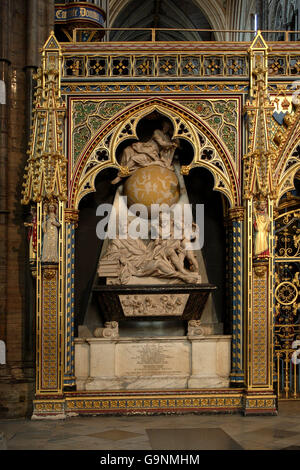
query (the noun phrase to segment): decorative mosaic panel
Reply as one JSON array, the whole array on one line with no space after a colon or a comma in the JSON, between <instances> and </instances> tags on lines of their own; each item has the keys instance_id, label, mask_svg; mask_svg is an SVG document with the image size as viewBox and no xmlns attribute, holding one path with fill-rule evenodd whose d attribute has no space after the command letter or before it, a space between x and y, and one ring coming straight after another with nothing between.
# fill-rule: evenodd
<instances>
[{"instance_id":1,"label":"decorative mosaic panel","mask_svg":"<svg viewBox=\"0 0 300 470\"><path fill-rule=\"evenodd\" d=\"M268 383L267 369L268 353L268 324L267 320L268 304L268 272L266 268L263 276L254 274L253 280L252 321L252 340L251 349L253 370L252 371L252 385L255 386L263 385Z\"/></svg>"},{"instance_id":2,"label":"decorative mosaic panel","mask_svg":"<svg viewBox=\"0 0 300 470\"><path fill-rule=\"evenodd\" d=\"M84 100L73 100L71 105L72 133L72 160L73 166L87 143L88 143L98 130L106 124L108 120L127 106L131 102L123 101L114 101L88 100Z\"/></svg>"},{"instance_id":3,"label":"decorative mosaic panel","mask_svg":"<svg viewBox=\"0 0 300 470\"><path fill-rule=\"evenodd\" d=\"M43 391L48 390L52 391L58 388L58 370L57 366L58 360L58 317L57 286L58 272L56 266L42 268L42 307L41 330L42 341L41 346L41 359L42 365L41 388Z\"/></svg>"},{"instance_id":4,"label":"decorative mosaic panel","mask_svg":"<svg viewBox=\"0 0 300 470\"><path fill-rule=\"evenodd\" d=\"M242 403L241 396L231 396L224 397L220 396L214 397L215 396L208 397L188 397L190 398L178 397L171 398L165 397L138 398L104 399L68 399L66 411L81 411L98 410L99 412L112 411L124 411L129 412L132 410L138 411L139 410L163 411L164 410L196 410L200 408L204 410L215 409L232 409L241 407Z\"/></svg>"},{"instance_id":5,"label":"decorative mosaic panel","mask_svg":"<svg viewBox=\"0 0 300 470\"><path fill-rule=\"evenodd\" d=\"M183 138L190 141L195 150L192 165L200 165L210 168L215 177L215 188L227 195L230 201L239 197L237 186L239 166L232 158L232 153L227 149L224 141L226 133L230 127L226 120L234 116L238 127L238 115L239 97L231 100L236 108L231 110L229 105L228 118L223 103L226 108L226 100L221 100L215 105L221 116L225 115L225 121L221 121L216 124L212 123L216 129L201 124L198 117L189 112L184 102L176 103L170 100L162 102L160 99L146 100L135 99L127 108L124 113L115 113L109 125L103 124L98 132L94 131L93 136L88 141L84 138L74 151L77 157L73 163L76 167L76 177L80 179L80 191L76 196L78 202L85 195L93 190L95 178L100 168L104 168L106 162L111 165L115 165L114 157L117 146L126 139L137 138L136 130L139 120L147 115L147 108L152 112L154 107L164 115L168 116L173 120L174 132L173 137ZM76 126L71 131L74 143L78 132L84 130L91 135L91 125L88 125L92 117L96 117L96 100L74 100L73 103L77 103L81 112L84 101L92 111L78 115L73 111L73 119ZM124 97L124 102L117 102L117 106L126 106L130 104ZM74 203L73 199L75 195L73 186L70 195L70 204ZM99 117L99 111L107 105L101 100L97 116ZM109 110L115 100L106 102ZM77 165L79 154L83 155ZM203 132L196 129L203 126ZM236 139L238 129L234 129ZM208 119L216 116L209 114ZM219 136L217 130L217 124L219 129ZM182 117L186 116L186 122ZM236 188L235 192L232 188Z\"/></svg>"},{"instance_id":6,"label":"decorative mosaic panel","mask_svg":"<svg viewBox=\"0 0 300 470\"><path fill-rule=\"evenodd\" d=\"M238 114L239 112L237 100L229 99L212 99L207 100L190 100L178 101L181 105L189 109L195 113L213 129L227 147L230 154L236 162L237 158L239 138L238 139L239 118Z\"/></svg>"},{"instance_id":7,"label":"decorative mosaic panel","mask_svg":"<svg viewBox=\"0 0 300 470\"><path fill-rule=\"evenodd\" d=\"M196 76L201 74L201 60L200 56L181 56L181 74L184 76Z\"/></svg>"},{"instance_id":8,"label":"decorative mosaic panel","mask_svg":"<svg viewBox=\"0 0 300 470\"><path fill-rule=\"evenodd\" d=\"M283 76L298 75L300 70L300 56L292 54L287 54L285 55L269 55L268 62L268 70L270 77L274 76L278 76L282 75Z\"/></svg>"},{"instance_id":9,"label":"decorative mosaic panel","mask_svg":"<svg viewBox=\"0 0 300 470\"><path fill-rule=\"evenodd\" d=\"M39 416L63 415L67 416L74 413L85 414L152 414L186 412L209 412L213 411L218 412L240 412L245 402L243 394L240 390L212 390L201 393L192 393L188 391L158 393L152 392L145 394L142 392L115 392L107 393L67 392L64 400L59 399L40 399L34 401L34 415Z\"/></svg>"},{"instance_id":10,"label":"decorative mosaic panel","mask_svg":"<svg viewBox=\"0 0 300 470\"><path fill-rule=\"evenodd\" d=\"M277 415L277 411L276 396L272 394L266 396L262 393L258 396L253 396L250 392L245 399L245 405L244 412L245 416L253 414L255 415L260 414L265 415L263 414L270 415Z\"/></svg>"},{"instance_id":11,"label":"decorative mosaic panel","mask_svg":"<svg viewBox=\"0 0 300 470\"><path fill-rule=\"evenodd\" d=\"M109 93L120 95L125 93L132 94L165 94L179 92L189 94L194 94L195 92L208 93L226 93L230 94L235 93L240 93L247 94L249 90L248 83L215 83L217 82L205 83L201 82L185 83L180 82L176 83L154 83L144 82L138 83L134 82L130 83L91 83L87 84L83 83L72 83L72 81L64 80L68 83L63 83L61 88L64 95L81 95L87 93L93 93L102 94L105 96ZM278 89L275 85L273 89Z\"/></svg>"},{"instance_id":12,"label":"decorative mosaic panel","mask_svg":"<svg viewBox=\"0 0 300 470\"><path fill-rule=\"evenodd\" d=\"M140 76L152 76L154 75L155 67L155 57L142 56L140 57L136 57L134 67L135 75Z\"/></svg>"},{"instance_id":13,"label":"decorative mosaic panel","mask_svg":"<svg viewBox=\"0 0 300 470\"><path fill-rule=\"evenodd\" d=\"M222 54L209 55L199 54L188 55L184 54L165 55L149 53L146 57L138 54L114 55L81 55L79 56L65 55L63 65L63 77L95 77L99 76L106 77L137 77L135 76L145 77L149 76L156 77L201 76L211 76L230 77L234 76L246 77L248 74L248 56L242 54L237 56Z\"/></svg>"}]
</instances>

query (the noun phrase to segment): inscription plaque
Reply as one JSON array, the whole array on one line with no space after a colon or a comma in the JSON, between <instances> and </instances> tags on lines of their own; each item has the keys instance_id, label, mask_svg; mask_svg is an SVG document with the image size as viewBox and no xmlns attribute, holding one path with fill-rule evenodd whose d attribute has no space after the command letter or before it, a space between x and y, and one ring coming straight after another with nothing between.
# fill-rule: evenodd
<instances>
[{"instance_id":1,"label":"inscription plaque","mask_svg":"<svg viewBox=\"0 0 300 470\"><path fill-rule=\"evenodd\" d=\"M189 359L190 355L189 344L181 341L173 342L140 342L135 344L125 343L121 343L117 345L116 364L116 375L120 377L125 376L148 376L167 375L184 376L190 374L190 363Z\"/></svg>"}]
</instances>

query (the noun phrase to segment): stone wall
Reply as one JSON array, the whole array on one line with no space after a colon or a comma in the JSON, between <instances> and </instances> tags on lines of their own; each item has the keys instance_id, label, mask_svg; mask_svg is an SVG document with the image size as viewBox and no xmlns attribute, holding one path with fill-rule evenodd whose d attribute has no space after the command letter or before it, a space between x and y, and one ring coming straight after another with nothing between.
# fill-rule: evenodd
<instances>
[{"instance_id":1,"label":"stone wall","mask_svg":"<svg viewBox=\"0 0 300 470\"><path fill-rule=\"evenodd\" d=\"M53 27L54 13L54 0L1 0L0 35L0 79L5 82L6 92L6 104L0 104L0 275L0 339L6 342L6 365L0 365L0 417L24 416L31 411L34 383L34 318L32 302L33 294L33 281L30 276L27 259L26 230L24 226L27 211L20 205L23 174L25 163L32 105L33 75L39 65L40 58L39 51Z\"/></svg>"}]
</instances>

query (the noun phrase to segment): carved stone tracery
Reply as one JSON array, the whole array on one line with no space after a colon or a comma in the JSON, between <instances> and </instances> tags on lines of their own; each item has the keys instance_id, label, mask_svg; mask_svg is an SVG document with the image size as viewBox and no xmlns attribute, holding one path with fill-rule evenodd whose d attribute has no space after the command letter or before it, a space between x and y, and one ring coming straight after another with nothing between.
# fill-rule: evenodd
<instances>
[{"instance_id":1,"label":"carved stone tracery","mask_svg":"<svg viewBox=\"0 0 300 470\"><path fill-rule=\"evenodd\" d=\"M78 159L78 163L74 172L74 178L77 184L72 187L70 198L73 207L77 207L82 197L95 190L95 179L99 171L107 167L116 167L127 176L126 169L121 167L115 159L116 149L124 141L129 139L138 139L136 129L140 120L152 112L157 111L171 120L174 130L172 139L185 139L191 144L194 152L193 160L190 165L181 167L183 174L187 174L194 166L202 166L206 168L213 174L215 183L214 188L226 195L232 208L236 205L239 198L239 191L237 183L238 177L234 169L234 164L227 153L220 140L211 129L208 133L196 117L189 115L187 109L179 108L175 103L156 99L151 102L147 101L132 106L120 115L124 118L117 117L110 126L100 130L85 148L84 156ZM108 157L102 161L97 160L96 156L97 148L105 151Z\"/></svg>"}]
</instances>

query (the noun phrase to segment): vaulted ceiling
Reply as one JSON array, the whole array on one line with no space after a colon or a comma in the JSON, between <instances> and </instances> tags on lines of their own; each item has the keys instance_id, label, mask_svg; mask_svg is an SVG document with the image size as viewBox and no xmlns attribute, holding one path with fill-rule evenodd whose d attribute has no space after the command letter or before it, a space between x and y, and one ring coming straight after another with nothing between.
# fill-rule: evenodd
<instances>
[{"instance_id":1,"label":"vaulted ceiling","mask_svg":"<svg viewBox=\"0 0 300 470\"><path fill-rule=\"evenodd\" d=\"M125 7L119 12L111 26L119 28L125 27L130 28L174 28L178 31L163 31L157 32L157 40L165 41L179 40L194 41L215 39L213 33L209 31L200 33L196 32L182 32L177 30L181 28L186 29L204 29L211 30L211 24L197 3L192 0L130 0ZM111 39L119 41L127 40L149 40L151 33L143 31L134 30L132 31L120 31L111 33Z\"/></svg>"},{"instance_id":2,"label":"vaulted ceiling","mask_svg":"<svg viewBox=\"0 0 300 470\"><path fill-rule=\"evenodd\" d=\"M215 30L214 32L200 33L183 32L178 31L174 33L168 32L160 33L159 40L204 40L215 39L220 41L227 40L250 40L253 38L241 33L222 32L225 30L245 30L253 29L252 19L251 18L256 11L256 4L257 0L109 0L109 27L156 27L210 29ZM142 40L146 38L143 33L134 32L136 33L115 33L111 38L118 40L138 39ZM149 40L149 33L147 37Z\"/></svg>"}]
</instances>

